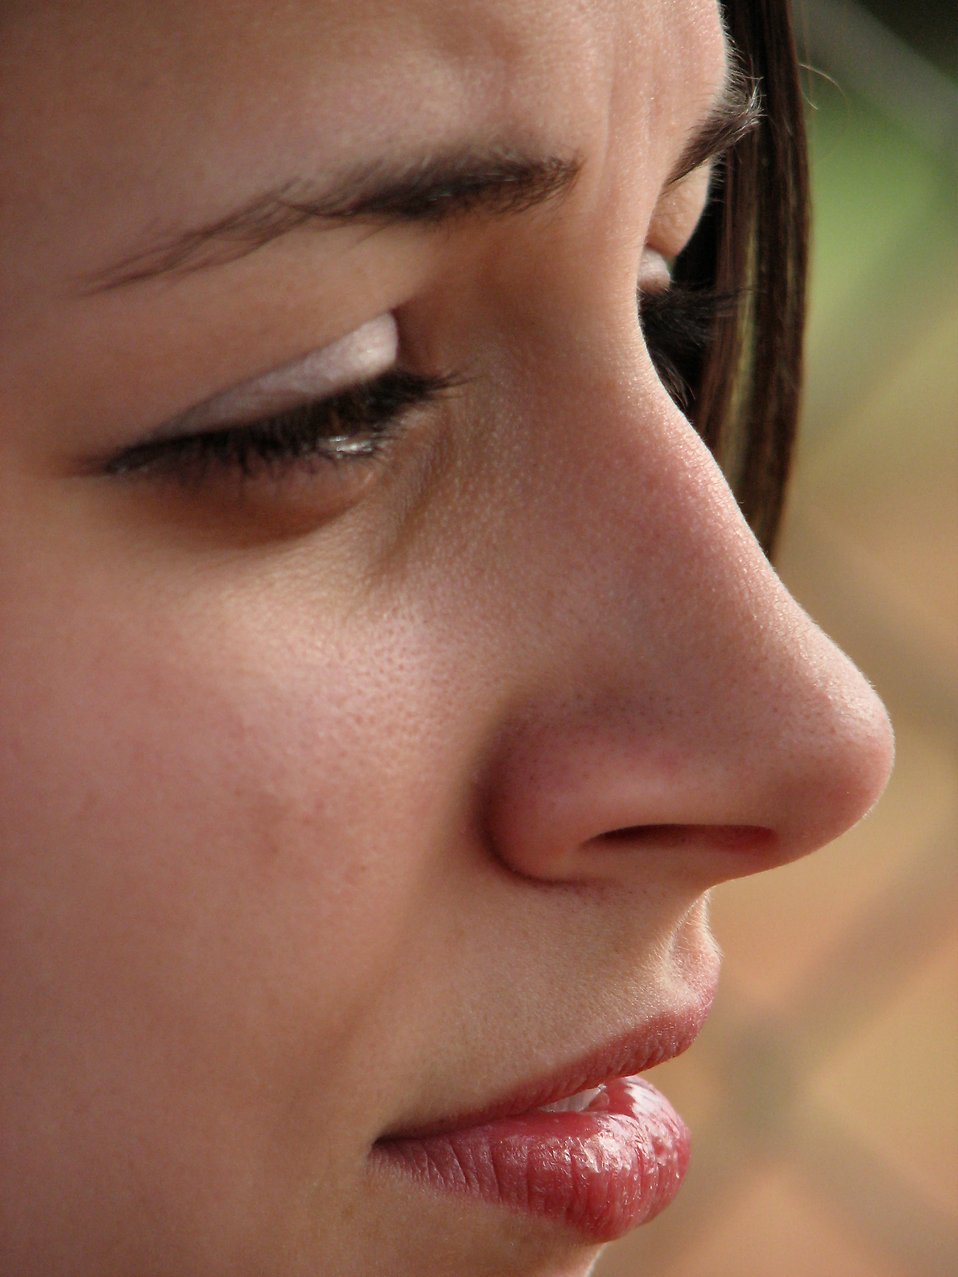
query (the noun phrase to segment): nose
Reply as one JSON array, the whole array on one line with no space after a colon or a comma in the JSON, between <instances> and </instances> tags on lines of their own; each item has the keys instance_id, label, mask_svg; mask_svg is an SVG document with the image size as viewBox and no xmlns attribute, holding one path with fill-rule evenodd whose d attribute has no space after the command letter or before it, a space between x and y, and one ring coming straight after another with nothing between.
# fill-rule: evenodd
<instances>
[{"instance_id":1,"label":"nose","mask_svg":"<svg viewBox=\"0 0 958 1277\"><path fill-rule=\"evenodd\" d=\"M524 568L514 588L534 656L516 665L515 688L501 721L482 781L487 835L500 859L519 874L545 881L646 878L651 864L702 889L719 881L783 864L822 846L854 824L877 799L891 770L892 734L883 706L863 676L790 597L749 530L715 461L652 375L617 390L605 388L600 421L595 393L578 403L574 388L553 386L549 425L553 434L578 413L560 462L554 449L538 458L539 483L523 493Z\"/></svg>"}]
</instances>

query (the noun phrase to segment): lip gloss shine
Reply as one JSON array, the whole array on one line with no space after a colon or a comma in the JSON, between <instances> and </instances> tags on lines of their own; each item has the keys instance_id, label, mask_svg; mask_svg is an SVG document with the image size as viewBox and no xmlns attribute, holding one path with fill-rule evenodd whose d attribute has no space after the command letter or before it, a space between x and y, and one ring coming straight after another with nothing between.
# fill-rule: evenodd
<instances>
[{"instance_id":1,"label":"lip gloss shine","mask_svg":"<svg viewBox=\"0 0 958 1277\"><path fill-rule=\"evenodd\" d=\"M667 1100L649 1083L640 1077L624 1077L601 1085L582 1111L535 1110L423 1137L398 1137L379 1142L376 1152L400 1170L433 1189L476 1196L484 1201L565 1224L595 1242L611 1241L651 1218L670 1203L678 1191L689 1160L689 1133Z\"/></svg>"},{"instance_id":2,"label":"lip gloss shine","mask_svg":"<svg viewBox=\"0 0 958 1277\"><path fill-rule=\"evenodd\" d=\"M664 1096L640 1074L682 1052L693 1042L708 1015L714 993L714 970L692 1003L647 1021L590 1053L471 1112L438 1116L424 1124L389 1129L371 1146L372 1165L431 1190L465 1196L564 1225L596 1244L614 1240L662 1211L676 1196L690 1160L690 1135L684 1123Z\"/></svg>"}]
</instances>

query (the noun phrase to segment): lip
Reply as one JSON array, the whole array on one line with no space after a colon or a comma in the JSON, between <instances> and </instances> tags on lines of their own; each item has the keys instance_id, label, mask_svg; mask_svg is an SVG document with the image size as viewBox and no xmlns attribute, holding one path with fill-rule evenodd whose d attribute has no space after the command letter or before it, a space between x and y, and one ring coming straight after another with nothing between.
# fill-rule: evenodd
<instances>
[{"instance_id":1,"label":"lip","mask_svg":"<svg viewBox=\"0 0 958 1277\"><path fill-rule=\"evenodd\" d=\"M685 1124L662 1094L639 1074L678 1055L693 1043L710 1010L713 990L690 1006L653 1018L552 1073L472 1111L442 1117L422 1125L385 1133L374 1144L370 1154L375 1165L433 1190L471 1198L563 1225L595 1243L614 1240L662 1211L676 1196L689 1162L690 1136ZM582 1111L542 1112L541 1107L599 1087L599 1091Z\"/></svg>"}]
</instances>

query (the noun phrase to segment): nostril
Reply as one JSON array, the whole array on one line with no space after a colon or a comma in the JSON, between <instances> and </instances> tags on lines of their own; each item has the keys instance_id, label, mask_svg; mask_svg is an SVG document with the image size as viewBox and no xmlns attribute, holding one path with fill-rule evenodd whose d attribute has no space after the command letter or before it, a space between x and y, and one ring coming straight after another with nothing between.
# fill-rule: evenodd
<instances>
[{"instance_id":1,"label":"nostril","mask_svg":"<svg viewBox=\"0 0 958 1277\"><path fill-rule=\"evenodd\" d=\"M610 848L618 845L634 850L645 846L653 850L688 849L767 854L774 848L778 838L773 830L763 826L707 824L672 824L664 823L622 827L602 834L592 840L592 846Z\"/></svg>"}]
</instances>

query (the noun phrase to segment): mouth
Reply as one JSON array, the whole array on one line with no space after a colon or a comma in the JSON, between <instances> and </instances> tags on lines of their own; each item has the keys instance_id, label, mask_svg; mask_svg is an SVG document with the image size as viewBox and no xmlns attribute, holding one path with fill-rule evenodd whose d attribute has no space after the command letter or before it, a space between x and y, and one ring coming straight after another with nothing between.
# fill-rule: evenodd
<instances>
[{"instance_id":1,"label":"mouth","mask_svg":"<svg viewBox=\"0 0 958 1277\"><path fill-rule=\"evenodd\" d=\"M424 1126L383 1134L372 1147L372 1160L381 1168L430 1189L473 1198L569 1227L586 1239L599 1243L614 1240L657 1215L678 1193L690 1158L689 1130L664 1096L639 1074L685 1051L700 1031L711 1005L711 994L690 1008L655 1018L552 1074L523 1087L477 1111L443 1118Z\"/></svg>"}]
</instances>

